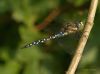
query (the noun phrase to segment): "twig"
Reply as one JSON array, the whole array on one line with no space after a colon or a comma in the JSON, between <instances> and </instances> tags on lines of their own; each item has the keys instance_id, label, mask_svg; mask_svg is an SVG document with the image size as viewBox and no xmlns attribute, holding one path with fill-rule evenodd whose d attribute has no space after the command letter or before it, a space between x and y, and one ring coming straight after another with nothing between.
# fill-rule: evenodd
<instances>
[{"instance_id":1,"label":"twig","mask_svg":"<svg viewBox=\"0 0 100 74\"><path fill-rule=\"evenodd\" d=\"M98 0L92 0L91 3L91 5L89 11L88 16L85 27L84 26L84 30L81 38L79 42L78 47L77 46L76 52L69 67L68 72L67 70L66 74L74 74L76 70L80 60L85 46L88 38L91 30L93 26L93 23L96 11L98 2Z\"/></svg>"},{"instance_id":2,"label":"twig","mask_svg":"<svg viewBox=\"0 0 100 74\"><path fill-rule=\"evenodd\" d=\"M37 25L37 28L40 30L45 28L48 24L52 22L52 20L53 20L61 13L62 9L63 8L57 7L59 8L54 9L44 20L43 22Z\"/></svg>"}]
</instances>

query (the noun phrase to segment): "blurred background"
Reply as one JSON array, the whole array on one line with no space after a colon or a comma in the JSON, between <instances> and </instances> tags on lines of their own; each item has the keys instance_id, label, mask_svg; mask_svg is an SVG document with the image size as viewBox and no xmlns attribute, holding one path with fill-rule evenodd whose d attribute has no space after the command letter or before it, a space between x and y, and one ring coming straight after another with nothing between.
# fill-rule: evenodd
<instances>
[{"instance_id":1,"label":"blurred background","mask_svg":"<svg viewBox=\"0 0 100 74\"><path fill-rule=\"evenodd\" d=\"M62 27L65 22L74 21L78 21L83 20L81 21L86 21L91 0L0 0L0 74L65 74L65 72L68 68L76 48L80 37L81 36L81 32L63 37L52 40L36 46L33 46L29 48L21 49L23 46L35 40L41 39L47 37L60 31ZM100 52L100 40L100 36L99 31L100 33L100 27L99 23L100 19L100 2L99 2L97 11L94 23L94 26L91 33L81 60L77 70L75 74L99 74L100 72L100 58L99 60Z\"/></svg>"}]
</instances>

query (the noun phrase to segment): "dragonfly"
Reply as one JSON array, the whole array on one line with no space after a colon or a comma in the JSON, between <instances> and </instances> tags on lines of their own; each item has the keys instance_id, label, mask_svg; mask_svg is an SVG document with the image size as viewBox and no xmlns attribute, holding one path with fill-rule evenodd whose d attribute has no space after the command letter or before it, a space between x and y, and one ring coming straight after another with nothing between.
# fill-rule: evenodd
<instances>
[{"instance_id":1,"label":"dragonfly","mask_svg":"<svg viewBox=\"0 0 100 74\"><path fill-rule=\"evenodd\" d=\"M70 34L75 33L82 30L84 26L83 22L81 21L77 22L69 22L64 24L66 25L64 25L59 33L53 35L46 38L41 39L36 41L30 42L32 43L27 44L21 48L28 48L33 46L34 45L38 45L45 42L53 39L62 37Z\"/></svg>"}]
</instances>

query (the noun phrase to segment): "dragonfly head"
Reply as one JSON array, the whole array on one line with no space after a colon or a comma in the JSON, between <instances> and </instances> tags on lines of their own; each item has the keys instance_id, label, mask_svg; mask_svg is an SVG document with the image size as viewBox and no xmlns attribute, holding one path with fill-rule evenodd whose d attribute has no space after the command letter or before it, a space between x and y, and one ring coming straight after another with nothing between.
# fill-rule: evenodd
<instances>
[{"instance_id":1,"label":"dragonfly head","mask_svg":"<svg viewBox=\"0 0 100 74\"><path fill-rule=\"evenodd\" d=\"M83 30L84 26L84 23L81 21L80 21L76 23L76 25L79 31Z\"/></svg>"}]
</instances>

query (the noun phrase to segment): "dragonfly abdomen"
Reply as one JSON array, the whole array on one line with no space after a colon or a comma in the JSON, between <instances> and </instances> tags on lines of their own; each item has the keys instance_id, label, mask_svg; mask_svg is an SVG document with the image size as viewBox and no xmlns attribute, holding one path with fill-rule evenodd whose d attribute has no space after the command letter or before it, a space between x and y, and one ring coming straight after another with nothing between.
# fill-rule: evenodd
<instances>
[{"instance_id":1,"label":"dragonfly abdomen","mask_svg":"<svg viewBox=\"0 0 100 74\"><path fill-rule=\"evenodd\" d=\"M61 32L52 36L47 37L49 38L40 39L42 40L33 41L33 42L28 44L23 47L23 48L27 48L32 46L35 45L39 45L40 43L44 43L45 42L53 39L58 38L65 35L64 32Z\"/></svg>"}]
</instances>

